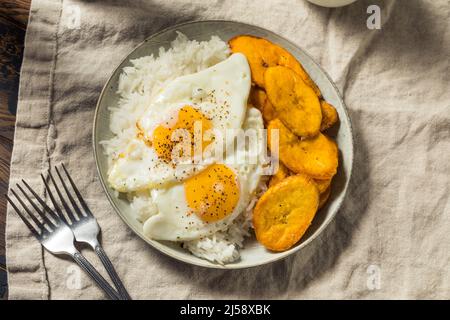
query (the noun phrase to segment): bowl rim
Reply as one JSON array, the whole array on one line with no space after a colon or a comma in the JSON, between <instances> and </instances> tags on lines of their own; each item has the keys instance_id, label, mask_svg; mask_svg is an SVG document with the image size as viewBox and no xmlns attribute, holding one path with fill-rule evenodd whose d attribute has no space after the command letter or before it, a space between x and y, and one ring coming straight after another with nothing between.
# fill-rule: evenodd
<instances>
[{"instance_id":1,"label":"bowl rim","mask_svg":"<svg viewBox=\"0 0 450 320\"><path fill-rule=\"evenodd\" d=\"M154 249L172 258L185 263L211 269L220 269L224 270L241 269L246 269L269 264L284 259L293 254L297 253L308 245L319 236L334 219L337 213L341 210L342 204L347 196L349 184L351 180L354 166L354 155L355 149L354 144L353 129L347 107L338 88L329 75L312 57L307 51L300 47L290 40L262 27L246 23L233 20L221 19L206 19L204 20L194 20L173 25L162 29L154 33L142 41L131 50L116 66L110 74L101 91L96 104L93 122L92 133L92 144L97 173L104 192L111 205L122 220L137 236L143 240ZM99 164L98 150L96 142L98 140L96 132L100 104L104 97L106 91L111 80L121 65L128 60L130 55L147 42L153 38L165 33L187 25L199 23L231 23L251 27L273 35L285 41L299 50L310 59L311 63L323 73L336 92L347 122L350 135L350 161L348 177L341 193L342 197L337 204L337 207L327 220L323 222L310 238L294 247L293 249L278 253L271 259L261 262L243 264L237 263L223 265L206 260L204 264L194 260L190 260L182 256L176 256L162 245L157 247L150 241L157 241L148 239L135 229L127 220L112 198L108 190L106 183L103 179Z\"/></svg>"}]
</instances>

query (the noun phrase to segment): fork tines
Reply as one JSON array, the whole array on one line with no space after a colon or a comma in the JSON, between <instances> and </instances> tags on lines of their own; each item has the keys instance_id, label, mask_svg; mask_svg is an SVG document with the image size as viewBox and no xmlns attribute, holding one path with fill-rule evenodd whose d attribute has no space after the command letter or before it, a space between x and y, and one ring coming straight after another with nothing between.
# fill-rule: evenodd
<instances>
[{"instance_id":1,"label":"fork tines","mask_svg":"<svg viewBox=\"0 0 450 320\"><path fill-rule=\"evenodd\" d=\"M68 185L57 166L55 169L61 185L64 192L69 200L66 202L66 198L63 195L60 188L56 182L54 177L50 171L48 172L51 182L66 213L66 217L62 212L53 194L49 184L41 173L41 177L43 181L48 194L53 205L60 216L64 219L67 224L71 224L76 221L80 220L81 216L92 216L92 214L88 208L79 191L75 185L71 177L63 164L61 166L68 181ZM74 197L74 194L81 206L81 209ZM69 183L71 187L72 191L70 191L68 186ZM69 201L72 207L72 209L68 203Z\"/></svg>"},{"instance_id":2,"label":"fork tines","mask_svg":"<svg viewBox=\"0 0 450 320\"><path fill-rule=\"evenodd\" d=\"M31 195L31 197L19 183L16 185L31 206L38 214L38 216L34 215L31 209L25 203L25 202L12 187L11 192L29 216L29 220L7 194L6 197L8 201L20 217L35 236L43 235L44 229L51 231L63 220L64 223L69 224L79 220L81 216L93 216L67 170L63 164L61 164L62 170L55 166L55 170L59 179L61 185L72 207L72 209L68 203L50 170L48 175L55 191L66 214L64 214L56 200L49 183L41 173L41 177L48 195L53 205L54 209L53 211L29 185L26 181L22 179L23 184ZM42 207L40 208L31 198L32 195ZM68 183L66 183L63 174L59 171L63 171ZM69 190L68 184L72 190Z\"/></svg>"},{"instance_id":3,"label":"fork tines","mask_svg":"<svg viewBox=\"0 0 450 320\"><path fill-rule=\"evenodd\" d=\"M6 197L8 201L32 233L38 238L45 237L46 233L51 232L57 228L61 221L57 214L45 204L45 203L29 185L26 181L22 179L22 182L28 191L27 193L22 186L18 182L16 185L28 202L37 213L37 217L17 192L11 187L11 192L29 216L29 218L26 217L7 194ZM34 197L41 206L40 208L30 197L29 192Z\"/></svg>"}]
</instances>

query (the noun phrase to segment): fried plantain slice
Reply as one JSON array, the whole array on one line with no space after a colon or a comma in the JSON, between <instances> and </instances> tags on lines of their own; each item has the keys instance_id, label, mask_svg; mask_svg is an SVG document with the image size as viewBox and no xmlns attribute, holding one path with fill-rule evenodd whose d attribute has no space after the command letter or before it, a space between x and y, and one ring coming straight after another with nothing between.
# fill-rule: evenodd
<instances>
[{"instance_id":1,"label":"fried plantain slice","mask_svg":"<svg viewBox=\"0 0 450 320\"><path fill-rule=\"evenodd\" d=\"M257 87L252 87L250 92L249 101L252 105L260 110L263 116L264 121L268 122L275 118L275 112L271 103L268 99L267 96L266 92L261 88Z\"/></svg>"},{"instance_id":2,"label":"fried plantain slice","mask_svg":"<svg viewBox=\"0 0 450 320\"><path fill-rule=\"evenodd\" d=\"M261 87L264 87L264 74L267 68L277 66L284 66L291 69L299 75L307 85L311 87L318 96L321 96L320 90L312 80L297 59L285 49L265 39L248 35L241 35L233 38L229 41L229 45L233 53L240 52L246 56L250 66L252 75L252 79L255 84Z\"/></svg>"},{"instance_id":3,"label":"fried plantain slice","mask_svg":"<svg viewBox=\"0 0 450 320\"><path fill-rule=\"evenodd\" d=\"M274 108L272 104L268 98L264 107L263 115L263 119L267 122L268 122L276 118L276 113Z\"/></svg>"},{"instance_id":4,"label":"fried plantain slice","mask_svg":"<svg viewBox=\"0 0 450 320\"><path fill-rule=\"evenodd\" d=\"M328 178L330 179L314 179L314 181L316 184L319 190L320 195L321 194L325 192L329 187L331 183L332 178Z\"/></svg>"},{"instance_id":5,"label":"fried plantain slice","mask_svg":"<svg viewBox=\"0 0 450 320\"><path fill-rule=\"evenodd\" d=\"M267 96L264 90L263 89L258 87L252 86L250 92L248 100L250 104L251 104L258 109L262 114L264 107L264 106L267 100Z\"/></svg>"},{"instance_id":6,"label":"fried plantain slice","mask_svg":"<svg viewBox=\"0 0 450 320\"><path fill-rule=\"evenodd\" d=\"M320 131L320 127L322 120L322 114L319 99L312 89L306 85L302 79L294 72L288 68L280 66L268 68L265 74L265 80L266 92L269 99L273 106L278 118L296 135L304 137L309 137L316 136Z\"/></svg>"},{"instance_id":7,"label":"fried plantain slice","mask_svg":"<svg viewBox=\"0 0 450 320\"><path fill-rule=\"evenodd\" d=\"M329 197L331 193L331 187L328 187L324 192L320 194L319 201L319 207L317 208L321 209L326 203L329 198Z\"/></svg>"},{"instance_id":8,"label":"fried plantain slice","mask_svg":"<svg viewBox=\"0 0 450 320\"><path fill-rule=\"evenodd\" d=\"M323 180L332 178L336 173L338 165L338 151L336 143L324 134L320 133L315 137L308 139L301 140L295 135L277 118L268 123L268 145L272 148L271 130L278 130L279 140L279 157L281 161L287 168L296 173L305 173L313 178Z\"/></svg>"},{"instance_id":9,"label":"fried plantain slice","mask_svg":"<svg viewBox=\"0 0 450 320\"><path fill-rule=\"evenodd\" d=\"M338 114L335 108L329 103L324 100L321 100L321 104L322 120L320 128L320 131L324 131L333 126L338 120Z\"/></svg>"},{"instance_id":10,"label":"fried plantain slice","mask_svg":"<svg viewBox=\"0 0 450 320\"><path fill-rule=\"evenodd\" d=\"M258 201L253 212L253 225L255 229L257 240L267 248L274 251L283 251L288 249L298 242L304 234L311 223L318 208L319 202L319 193L316 185L307 175L299 174L301 175L290 176L266 191Z\"/></svg>"},{"instance_id":11,"label":"fried plantain slice","mask_svg":"<svg viewBox=\"0 0 450 320\"><path fill-rule=\"evenodd\" d=\"M268 186L271 187L277 184L282 181L286 178L292 175L294 175L284 164L280 162L279 165L277 172L271 177ZM328 179L316 179L312 178L314 182L318 188L319 192L321 195L326 192L329 188L331 184L332 178Z\"/></svg>"},{"instance_id":12,"label":"fried plantain slice","mask_svg":"<svg viewBox=\"0 0 450 320\"><path fill-rule=\"evenodd\" d=\"M286 166L281 163L279 163L279 166L277 171L271 178L269 182L269 187L273 186L277 184L292 174L290 173L289 169Z\"/></svg>"}]
</instances>

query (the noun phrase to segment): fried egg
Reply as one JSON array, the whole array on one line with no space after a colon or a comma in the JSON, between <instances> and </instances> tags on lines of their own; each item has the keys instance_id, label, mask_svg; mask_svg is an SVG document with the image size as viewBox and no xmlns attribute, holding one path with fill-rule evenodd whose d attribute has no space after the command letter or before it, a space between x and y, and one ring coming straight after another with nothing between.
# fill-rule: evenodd
<instances>
[{"instance_id":1,"label":"fried egg","mask_svg":"<svg viewBox=\"0 0 450 320\"><path fill-rule=\"evenodd\" d=\"M156 213L146 220L143 227L144 234L148 237L157 240L184 241L198 239L213 234L218 231L226 229L233 221L237 217L247 209L251 198L256 189L262 174L262 164L258 161L252 164L247 163L244 158L252 146L246 145L245 149L235 150L227 155L223 162L212 164L199 173L181 182L169 187L152 189L151 194ZM256 108L249 108L242 128L263 129L263 122L261 114ZM262 148L255 148L253 152L263 152Z\"/></svg>"},{"instance_id":2,"label":"fried egg","mask_svg":"<svg viewBox=\"0 0 450 320\"><path fill-rule=\"evenodd\" d=\"M203 149L213 142L203 140L199 143L192 143L192 149L177 150L174 137L182 128L187 135L179 138L183 140L189 138L193 140L194 135L197 131L237 129L241 128L246 114L248 96L251 84L250 68L244 55L238 53L232 55L225 60L209 68L196 73L180 77L172 81L149 101L149 106L142 116L136 123L136 135L129 142L127 146L114 161L109 170L108 179L110 185L119 192L131 192L151 188L158 188L183 181L195 175L216 162L213 156L196 164L191 161L173 162L173 154L190 158L197 147ZM233 141L227 137L227 141Z\"/></svg>"}]
</instances>

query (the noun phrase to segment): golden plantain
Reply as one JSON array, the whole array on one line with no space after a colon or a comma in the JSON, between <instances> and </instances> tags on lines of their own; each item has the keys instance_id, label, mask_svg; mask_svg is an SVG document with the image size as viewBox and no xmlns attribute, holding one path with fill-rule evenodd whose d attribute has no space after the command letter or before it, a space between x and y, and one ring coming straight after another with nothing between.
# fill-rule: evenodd
<instances>
[{"instance_id":1,"label":"golden plantain","mask_svg":"<svg viewBox=\"0 0 450 320\"><path fill-rule=\"evenodd\" d=\"M265 87L267 95L278 117L294 134L304 137L311 137L315 136L319 133L322 120L322 115L320 103L318 97L310 87L306 85L302 79L294 72L288 68L279 66L268 68L265 74Z\"/></svg>"},{"instance_id":2,"label":"golden plantain","mask_svg":"<svg viewBox=\"0 0 450 320\"><path fill-rule=\"evenodd\" d=\"M246 56L250 66L252 75L253 82L260 87L264 87L264 74L267 68L277 66L284 66L291 69L299 75L307 85L313 89L317 96L321 96L320 90L312 80L297 59L285 49L265 39L248 35L241 35L233 38L229 41L229 45L233 53L240 52Z\"/></svg>"},{"instance_id":3,"label":"golden plantain","mask_svg":"<svg viewBox=\"0 0 450 320\"><path fill-rule=\"evenodd\" d=\"M300 175L290 176L274 186L269 188L258 201L253 212L253 223L257 239L262 244L267 248L274 251L283 251L288 249L297 243L304 234L311 223L317 211L319 203L319 191L312 179L305 175L299 174Z\"/></svg>"},{"instance_id":4,"label":"golden plantain","mask_svg":"<svg viewBox=\"0 0 450 320\"><path fill-rule=\"evenodd\" d=\"M324 134L320 133L315 137L308 139L301 140L295 135L277 118L268 123L268 145L272 148L271 130L278 130L279 138L279 157L281 161L287 168L296 173L305 173L313 178L323 180L332 178L336 173L338 165L338 151L336 143Z\"/></svg>"},{"instance_id":5,"label":"golden plantain","mask_svg":"<svg viewBox=\"0 0 450 320\"><path fill-rule=\"evenodd\" d=\"M338 114L335 108L330 104L324 100L321 100L321 104L322 120L320 128L320 131L324 131L331 127L336 123L338 122Z\"/></svg>"}]
</instances>

